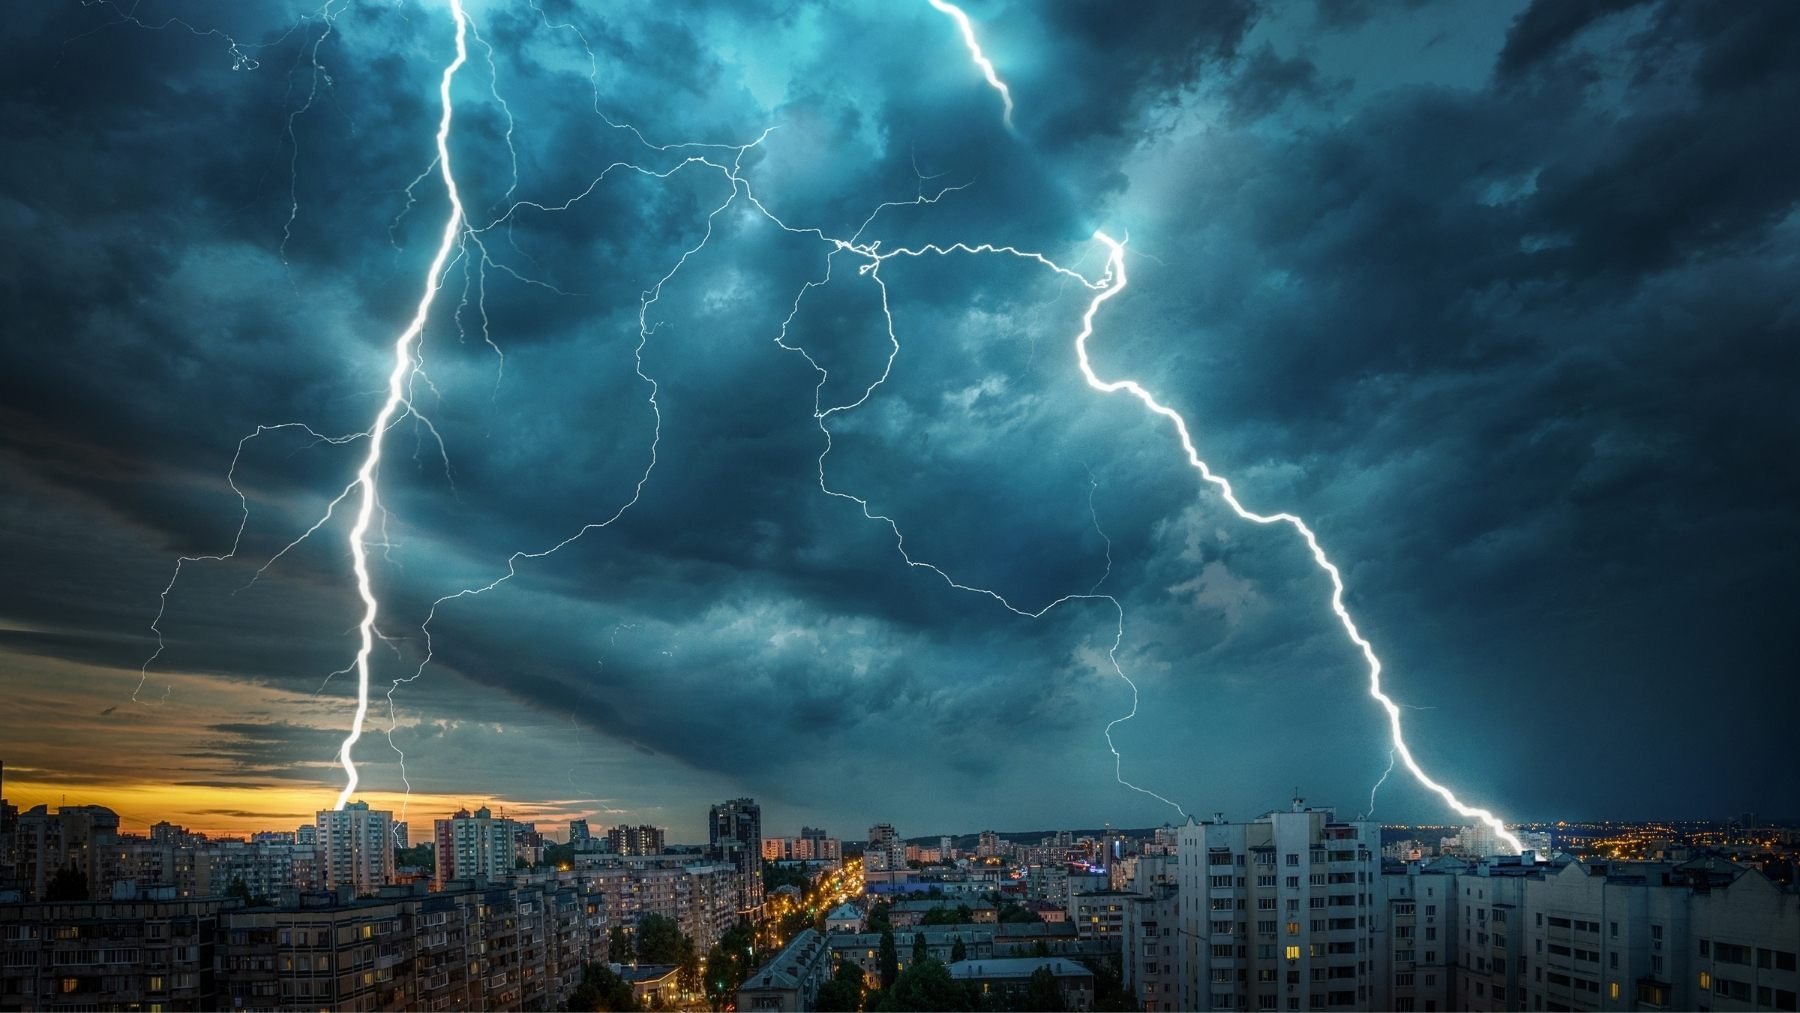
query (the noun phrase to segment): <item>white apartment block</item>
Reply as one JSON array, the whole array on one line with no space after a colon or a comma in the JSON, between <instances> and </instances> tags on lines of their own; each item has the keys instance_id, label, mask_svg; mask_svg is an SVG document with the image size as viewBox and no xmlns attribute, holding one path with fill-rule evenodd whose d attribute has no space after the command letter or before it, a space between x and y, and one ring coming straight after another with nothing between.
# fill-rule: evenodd
<instances>
[{"instance_id":1,"label":"white apartment block","mask_svg":"<svg viewBox=\"0 0 1800 1013\"><path fill-rule=\"evenodd\" d=\"M434 821L435 863L433 886L440 890L453 880L467 881L480 876L495 881L511 874L515 868L517 824L503 817L495 819L490 809L483 807L472 813L459 809L452 817Z\"/></svg>"},{"instance_id":2,"label":"white apartment block","mask_svg":"<svg viewBox=\"0 0 1800 1013\"><path fill-rule=\"evenodd\" d=\"M1246 823L1190 823L1179 831L1172 899L1158 869L1141 859L1122 933L1124 982L1145 1009L1258 1010L1378 1009L1427 1013L1455 1010L1796 1010L1800 980L1800 890L1778 886L1760 872L1711 857L1688 862L1579 862L1561 854L1548 862L1508 856L1379 865L1379 826L1336 822L1330 811L1301 807Z\"/></svg>"},{"instance_id":3,"label":"white apartment block","mask_svg":"<svg viewBox=\"0 0 1800 1013\"><path fill-rule=\"evenodd\" d=\"M1379 824L1337 822L1329 809L1307 808L1296 798L1290 811L1274 811L1251 823L1190 823L1180 829L1178 846L1181 958L1176 1006L1193 1010L1305 1010L1381 1008L1386 1003L1380 980L1386 911L1381 901Z\"/></svg>"},{"instance_id":4,"label":"white apartment block","mask_svg":"<svg viewBox=\"0 0 1800 1013\"><path fill-rule=\"evenodd\" d=\"M351 802L342 809L319 811L314 815L320 878L327 889L350 887L358 897L374 894L388 881L392 860L392 812L371 810L366 802Z\"/></svg>"}]
</instances>

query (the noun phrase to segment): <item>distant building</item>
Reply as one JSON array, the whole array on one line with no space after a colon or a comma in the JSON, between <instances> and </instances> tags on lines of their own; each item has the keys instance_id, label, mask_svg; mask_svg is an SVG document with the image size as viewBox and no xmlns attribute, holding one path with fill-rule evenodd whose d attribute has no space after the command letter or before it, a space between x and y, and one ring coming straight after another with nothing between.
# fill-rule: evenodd
<instances>
[{"instance_id":1,"label":"distant building","mask_svg":"<svg viewBox=\"0 0 1800 1013\"><path fill-rule=\"evenodd\" d=\"M43 899L50 882L59 871L72 868L82 876L88 898L104 897L108 889L104 857L117 843L119 818L112 810L99 806L61 806L54 815L42 804L11 818L13 835L10 842L14 865L14 876L26 897Z\"/></svg>"},{"instance_id":2,"label":"distant building","mask_svg":"<svg viewBox=\"0 0 1800 1013\"><path fill-rule=\"evenodd\" d=\"M569 821L569 843L579 850L592 839L588 821L583 818Z\"/></svg>"},{"instance_id":3,"label":"distant building","mask_svg":"<svg viewBox=\"0 0 1800 1013\"><path fill-rule=\"evenodd\" d=\"M999 836L995 831L989 830L979 832L976 853L978 857L986 858L1002 855L1001 842Z\"/></svg>"},{"instance_id":4,"label":"distant building","mask_svg":"<svg viewBox=\"0 0 1800 1013\"><path fill-rule=\"evenodd\" d=\"M436 820L434 825L435 867L432 883L440 890L453 880L470 880L478 876L497 880L511 873L515 869L517 828L513 822L504 818L495 818L489 808L483 806L472 814L466 810L459 810L449 818Z\"/></svg>"},{"instance_id":5,"label":"distant building","mask_svg":"<svg viewBox=\"0 0 1800 1013\"><path fill-rule=\"evenodd\" d=\"M1146 898L1128 891L1101 889L1071 895L1069 906L1069 920L1076 926L1078 937L1084 939L1118 940L1124 932L1126 923L1135 903Z\"/></svg>"},{"instance_id":6,"label":"distant building","mask_svg":"<svg viewBox=\"0 0 1800 1013\"><path fill-rule=\"evenodd\" d=\"M762 876L762 829L760 808L753 799L748 797L729 800L711 807L709 823L709 842L712 858L733 865L739 876L739 911L754 919L759 917L764 898Z\"/></svg>"},{"instance_id":7,"label":"distant building","mask_svg":"<svg viewBox=\"0 0 1800 1013\"><path fill-rule=\"evenodd\" d=\"M870 827L864 854L864 868L869 871L889 871L907 868L905 853L906 844L899 839L895 827L888 823L879 823Z\"/></svg>"},{"instance_id":8,"label":"distant building","mask_svg":"<svg viewBox=\"0 0 1800 1013\"><path fill-rule=\"evenodd\" d=\"M322 810L315 814L316 837L323 884L328 888L350 887L358 897L372 894L388 882L392 861L392 812L372 810L366 802L357 801L337 810Z\"/></svg>"},{"instance_id":9,"label":"distant building","mask_svg":"<svg viewBox=\"0 0 1800 1013\"><path fill-rule=\"evenodd\" d=\"M1015 997L1012 1002L1016 1003L1028 989L1031 977L1041 969L1048 969L1061 994L1063 1008L1069 1010L1089 1010L1094 1006L1095 980L1093 972L1082 964L1060 957L970 959L948 965L953 980L973 984L980 993L1009 993Z\"/></svg>"},{"instance_id":10,"label":"distant building","mask_svg":"<svg viewBox=\"0 0 1800 1013\"><path fill-rule=\"evenodd\" d=\"M665 830L649 825L630 826L620 825L608 831L607 838L610 852L621 855L651 855L663 853L666 845Z\"/></svg>"},{"instance_id":11,"label":"distant building","mask_svg":"<svg viewBox=\"0 0 1800 1013\"><path fill-rule=\"evenodd\" d=\"M849 934L861 933L866 925L865 912L855 904L846 902L830 910L826 917L826 931L828 935Z\"/></svg>"}]
</instances>

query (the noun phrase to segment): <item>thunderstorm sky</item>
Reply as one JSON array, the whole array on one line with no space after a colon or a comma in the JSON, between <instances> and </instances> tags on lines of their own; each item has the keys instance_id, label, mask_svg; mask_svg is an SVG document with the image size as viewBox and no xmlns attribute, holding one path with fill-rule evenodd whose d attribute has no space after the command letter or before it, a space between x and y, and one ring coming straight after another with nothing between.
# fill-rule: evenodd
<instances>
[{"instance_id":1,"label":"thunderstorm sky","mask_svg":"<svg viewBox=\"0 0 1800 1013\"><path fill-rule=\"evenodd\" d=\"M661 421L654 468L630 510L491 592L438 608L434 662L395 698L415 821L484 800L543 817L655 822L696 840L709 801L754 794L771 835L818 823L850 839L881 819L907 834L1164 822L1174 810L1116 784L1102 728L1132 704L1105 657L1117 627L1107 602L1070 603L1033 622L904 563L889 529L820 490L813 368L774 342L802 285L823 277L829 245L779 228L738 195L721 171L683 159L768 137L742 155L741 176L782 222L847 238L877 205L960 187L931 204L884 209L863 241L1016 244L1096 279L1105 267L1094 229L1129 236L1130 289L1101 309L1091 347L1102 376L1134 376L1187 417L1202 453L1252 509L1305 516L1340 566L1423 765L1465 798L1517 819L1795 813L1797 361L1800 169L1799 5L1415 0L1107 6L970 0L966 8L1016 103L1011 131L951 21L925 3L580 4L469 0L476 41L454 87L453 161L473 223L522 207L450 271L425 334L420 403L444 441L409 420L389 433L381 490L391 514L373 569L385 608L370 729L358 750L365 798L397 804L402 786L380 688L417 667L430 603L620 510L651 461L653 376ZM166 816L202 829L294 824L333 800L353 699L356 601L343 513L245 588L258 567L320 517L363 453L282 430L250 442L236 474L250 509L238 560L189 566L168 600L165 650L132 700L173 559L229 549L240 513L226 474L238 441L259 424L303 422L328 435L366 429L448 209L432 164L438 80L454 49L447 3L337 1L326 18L314 4L167 4L32 3L10 11L0 46L0 319L0 750L13 803L106 801L135 824ZM1087 389L1070 346L1090 291L1017 257L895 258L880 269L901 348L886 382L858 409L833 414L826 480L898 522L910 554L1030 610L1098 586L1126 610L1119 661L1142 690L1142 713L1114 730L1127 778L1199 812L1246 817L1301 793L1355 813L1389 760L1384 718L1327 604L1329 586L1289 530L1243 524L1183 464L1172 431L1132 400ZM829 371L822 403L856 401L890 355L878 287L843 257L801 303L786 336ZM1377 799L1379 818L1448 820L1435 798L1396 776ZM704 238L643 314L645 293Z\"/></svg>"}]
</instances>

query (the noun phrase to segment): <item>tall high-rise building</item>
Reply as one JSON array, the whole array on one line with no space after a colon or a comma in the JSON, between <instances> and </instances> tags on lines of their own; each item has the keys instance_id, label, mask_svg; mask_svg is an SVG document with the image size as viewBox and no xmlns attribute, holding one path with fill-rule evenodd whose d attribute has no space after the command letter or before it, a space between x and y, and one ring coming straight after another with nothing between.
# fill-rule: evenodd
<instances>
[{"instance_id":1,"label":"tall high-rise building","mask_svg":"<svg viewBox=\"0 0 1800 1013\"><path fill-rule=\"evenodd\" d=\"M30 897L44 899L50 882L60 871L73 868L85 881L85 891L88 897L103 896L106 885L102 857L116 845L120 818L111 809L92 805L62 806L53 815L45 805L39 805L10 819L13 831L10 842L15 866L14 875Z\"/></svg>"},{"instance_id":2,"label":"tall high-rise building","mask_svg":"<svg viewBox=\"0 0 1800 1013\"><path fill-rule=\"evenodd\" d=\"M328 888L351 887L358 896L373 894L388 881L392 863L392 812L372 810L366 802L358 801L346 805L343 809L318 811L315 816L315 831L323 883Z\"/></svg>"},{"instance_id":3,"label":"tall high-rise building","mask_svg":"<svg viewBox=\"0 0 1800 1013\"><path fill-rule=\"evenodd\" d=\"M864 854L864 868L870 871L898 870L907 868L904 842L899 839L895 827L888 823L879 823L870 827Z\"/></svg>"},{"instance_id":4,"label":"tall high-rise building","mask_svg":"<svg viewBox=\"0 0 1800 1013\"><path fill-rule=\"evenodd\" d=\"M1379 967L1371 963L1386 909L1381 896L1380 825L1372 822L1338 822L1329 809L1308 808L1297 797L1290 811L1277 810L1249 823L1188 823L1179 832L1180 975L1173 1006L1183 1009L1276 1009L1279 1002L1296 1009L1369 1008L1386 992Z\"/></svg>"},{"instance_id":5,"label":"tall high-rise building","mask_svg":"<svg viewBox=\"0 0 1800 1013\"><path fill-rule=\"evenodd\" d=\"M466 880L479 876L496 879L512 872L515 865L515 845L516 825L505 817L495 818L489 808L483 807L472 813L460 809L448 819L437 819L434 824L435 860L434 887L441 890L452 880Z\"/></svg>"},{"instance_id":6,"label":"tall high-rise building","mask_svg":"<svg viewBox=\"0 0 1800 1013\"><path fill-rule=\"evenodd\" d=\"M753 798L737 798L710 807L709 842L712 855L716 860L730 863L737 870L739 877L739 909L754 918L763 904L761 810Z\"/></svg>"},{"instance_id":7,"label":"tall high-rise building","mask_svg":"<svg viewBox=\"0 0 1800 1013\"><path fill-rule=\"evenodd\" d=\"M592 839L589 825L586 819L570 820L569 827L569 843L579 850L584 844Z\"/></svg>"}]
</instances>

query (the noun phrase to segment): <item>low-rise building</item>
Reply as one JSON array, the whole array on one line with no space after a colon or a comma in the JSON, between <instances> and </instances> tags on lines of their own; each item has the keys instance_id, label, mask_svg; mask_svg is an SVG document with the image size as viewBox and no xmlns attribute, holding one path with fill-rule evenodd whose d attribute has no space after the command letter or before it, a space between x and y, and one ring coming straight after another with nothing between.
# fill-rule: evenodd
<instances>
[{"instance_id":1,"label":"low-rise building","mask_svg":"<svg viewBox=\"0 0 1800 1013\"><path fill-rule=\"evenodd\" d=\"M1012 994L1014 1003L1020 1001L1029 988L1032 976L1041 969L1048 969L1061 994L1063 1009L1075 1011L1092 1010L1095 993L1094 973L1084 965L1068 959L1053 958L999 958L962 961L949 965L949 973L954 980L971 984L982 994L998 992Z\"/></svg>"},{"instance_id":2,"label":"low-rise building","mask_svg":"<svg viewBox=\"0 0 1800 1013\"><path fill-rule=\"evenodd\" d=\"M818 990L830 975L829 948L820 934L810 928L801 931L768 963L750 975L738 990L737 1008L741 1011L789 1011L796 1013L814 1009Z\"/></svg>"}]
</instances>

